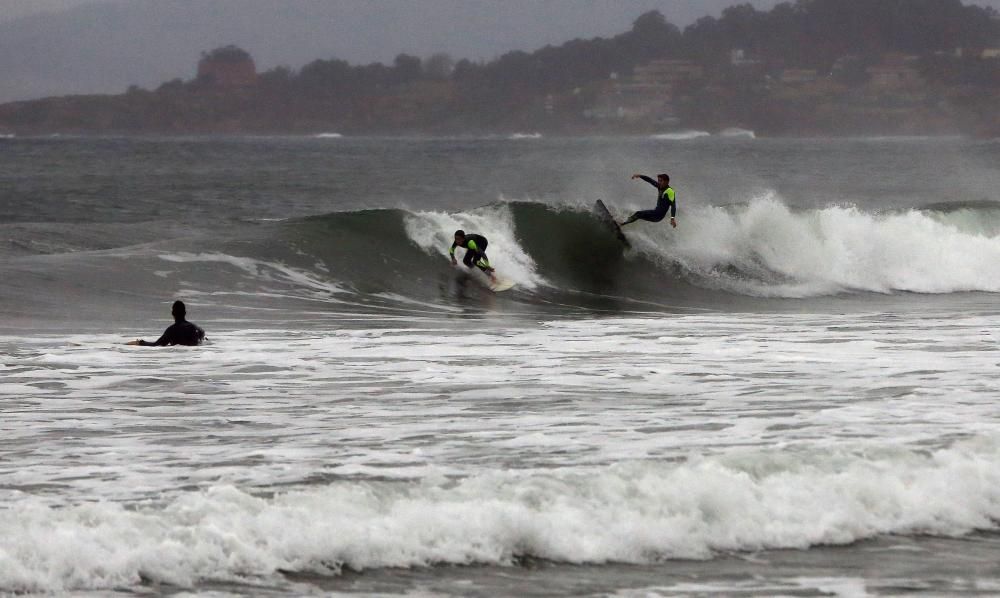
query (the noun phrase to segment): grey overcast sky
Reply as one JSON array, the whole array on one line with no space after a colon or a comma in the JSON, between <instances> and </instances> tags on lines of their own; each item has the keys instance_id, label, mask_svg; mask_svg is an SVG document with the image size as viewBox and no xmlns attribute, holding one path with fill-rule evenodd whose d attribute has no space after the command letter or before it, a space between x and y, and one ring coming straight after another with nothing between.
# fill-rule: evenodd
<instances>
[{"instance_id":1,"label":"grey overcast sky","mask_svg":"<svg viewBox=\"0 0 1000 598\"><path fill-rule=\"evenodd\" d=\"M116 0L0 0L0 22L6 21L33 14L58 12L64 10L86 4L109 3ZM681 0L674 1L637 3L642 4L659 5L660 8L671 5L677 8L680 14L684 15L683 20L690 21L699 16L710 13L727 4L725 2ZM408 0L408 2L434 4L436 0ZM605 3L611 6L629 3L609 0ZM274 4L277 12L281 7L281 0L275 0ZM356 3L371 2L372 0L352 0ZM205 4L214 0L194 0ZM463 0L471 4L477 3L476 0ZM503 0L488 0L500 4ZM773 4L774 2L761 2L756 4ZM677 24L686 24L679 18ZM547 0L535 0L540 3ZM140 0L124 0L128 1L142 1ZM159 0L169 2L174 0ZM382 2L388 5L392 2ZM382 0L373 0L377 3ZM735 0L730 3L739 3Z\"/></svg>"},{"instance_id":2,"label":"grey overcast sky","mask_svg":"<svg viewBox=\"0 0 1000 598\"><path fill-rule=\"evenodd\" d=\"M353 63L390 62L399 52L423 56L445 51L456 58L490 59L513 49L530 50L580 37L608 36L627 31L636 17L652 8L661 11L668 20L682 27L705 15L716 15L739 0L0 0L0 102L52 95L80 93L120 93L133 84L149 88L174 78L191 79L200 53L233 42L252 53L261 71L283 64L295 68L317 58L341 58ZM770 9L780 0L749 0L760 9ZM980 0L972 3L1000 8L1000 0Z\"/></svg>"}]
</instances>

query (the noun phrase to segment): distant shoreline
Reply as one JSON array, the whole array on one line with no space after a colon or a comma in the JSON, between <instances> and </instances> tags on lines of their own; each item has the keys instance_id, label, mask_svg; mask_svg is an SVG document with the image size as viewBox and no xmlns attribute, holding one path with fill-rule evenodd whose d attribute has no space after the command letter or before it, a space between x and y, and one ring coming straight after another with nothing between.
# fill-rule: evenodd
<instances>
[{"instance_id":1,"label":"distant shoreline","mask_svg":"<svg viewBox=\"0 0 1000 598\"><path fill-rule=\"evenodd\" d=\"M81 132L53 133L24 133L0 134L0 141L78 139L275 139L312 140L334 144L338 141L347 141L369 139L456 140L466 139L471 140L525 142L545 140L600 138L613 138L643 140L668 144L678 144L723 141L768 141L772 140L827 141L986 141L1000 139L1000 136L979 136L960 133L938 133L922 135L905 133L893 134L872 133L867 135L859 134L788 134L772 135L756 134L752 137L727 136L710 134L689 138L675 138L665 137L671 133L590 132L586 133L545 133L535 137L520 136L518 132L476 133L377 132L370 133L341 134L336 137L325 137L312 133L263 132L96 132Z\"/></svg>"}]
</instances>

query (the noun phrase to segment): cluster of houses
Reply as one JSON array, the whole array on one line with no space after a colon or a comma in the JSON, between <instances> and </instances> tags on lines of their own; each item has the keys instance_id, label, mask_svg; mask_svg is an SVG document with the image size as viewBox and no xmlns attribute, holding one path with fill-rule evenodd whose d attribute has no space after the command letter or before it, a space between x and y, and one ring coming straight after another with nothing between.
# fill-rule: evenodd
<instances>
[{"instance_id":1,"label":"cluster of houses","mask_svg":"<svg viewBox=\"0 0 1000 598\"><path fill-rule=\"evenodd\" d=\"M624 77L614 73L602 86L591 105L584 110L583 117L596 121L651 122L666 127L682 125L683 106L751 89L751 95L777 101L882 106L895 110L908 106L922 106L934 99L941 86L924 77L920 56L891 53L883 55L874 63L853 55L844 56L837 60L829 71L800 68L769 68L763 61L750 57L744 50L736 49L730 53L728 64L717 72L707 72L703 66L691 60L659 59L635 68L631 76ZM957 49L947 57L956 61L972 57L984 61L997 73L994 81L1000 81L1000 48L977 49L972 55L968 49Z\"/></svg>"},{"instance_id":2,"label":"cluster of houses","mask_svg":"<svg viewBox=\"0 0 1000 598\"><path fill-rule=\"evenodd\" d=\"M920 56L888 53L873 63L854 55L843 56L834 63L829 71L801 68L773 68L741 49L730 51L728 64L712 73L695 61L680 59L660 59L638 66L627 77L614 73L603 83L596 86L597 90L584 105L580 116L593 122L618 123L640 122L668 128L684 126L684 107L747 91L753 96L781 102L865 106L870 111L874 105L897 111L909 105L920 106L927 103L936 87L923 76ZM209 88L228 89L252 87L258 79L254 61L248 53L233 45L204 53L199 63L196 81ZM993 64L1000 74L1000 47L975 50L975 57ZM560 112L560 98L550 95L544 98L544 114L551 116ZM957 48L950 56L954 60L970 58L970 50Z\"/></svg>"}]
</instances>

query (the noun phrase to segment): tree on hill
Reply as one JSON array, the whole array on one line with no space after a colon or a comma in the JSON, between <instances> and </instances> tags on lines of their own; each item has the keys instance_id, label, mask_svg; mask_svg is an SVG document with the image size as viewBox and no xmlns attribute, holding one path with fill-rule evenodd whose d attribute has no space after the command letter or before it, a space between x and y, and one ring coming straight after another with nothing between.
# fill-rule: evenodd
<instances>
[{"instance_id":1,"label":"tree on hill","mask_svg":"<svg viewBox=\"0 0 1000 598\"><path fill-rule=\"evenodd\" d=\"M197 83L205 87L216 87L229 88L253 85L256 81L256 66L250 54L233 44L215 49L203 54L198 64L197 77Z\"/></svg>"},{"instance_id":2,"label":"tree on hill","mask_svg":"<svg viewBox=\"0 0 1000 598\"><path fill-rule=\"evenodd\" d=\"M249 53L235 45L228 45L226 46L217 48L208 52L203 52L201 58L205 60L216 62L241 63L253 60Z\"/></svg>"},{"instance_id":3,"label":"tree on hill","mask_svg":"<svg viewBox=\"0 0 1000 598\"><path fill-rule=\"evenodd\" d=\"M961 0L800 0L780 3L769 11L759 11L749 4L730 6L718 18L704 17L682 31L657 11L649 11L636 18L630 30L611 38L575 39L559 45L549 45L532 52L511 51L486 64L462 60L454 62L447 55L437 55L423 61L417 57L400 53L390 66L376 63L356 67L337 59L313 61L291 76L293 86L308 94L357 96L387 90L422 80L453 81L471 104L518 104L531 97L563 92L607 79L612 72L626 75L638 66L660 58L690 58L714 70L728 63L731 51L739 48L773 68L796 67L829 71L843 56L860 56L860 64L870 64L887 52L927 54L960 46L985 46L993 42L1000 28L992 10L963 5ZM249 56L234 45L214 50L205 57L234 60Z\"/></svg>"},{"instance_id":4,"label":"tree on hill","mask_svg":"<svg viewBox=\"0 0 1000 598\"><path fill-rule=\"evenodd\" d=\"M455 67L455 61L448 53L435 53L425 60L422 66L425 76L433 80L446 80L451 76Z\"/></svg>"},{"instance_id":5,"label":"tree on hill","mask_svg":"<svg viewBox=\"0 0 1000 598\"><path fill-rule=\"evenodd\" d=\"M640 15L634 22L630 31L613 38L613 48L630 62L629 68L657 58L661 58L682 50L683 38L680 29L667 21L660 12L653 10Z\"/></svg>"},{"instance_id":6,"label":"tree on hill","mask_svg":"<svg viewBox=\"0 0 1000 598\"><path fill-rule=\"evenodd\" d=\"M734 6L725 10L720 18L705 17L686 29L684 37L693 55L713 61L723 60L728 50L736 47L743 48L768 61L806 68L827 69L840 57L851 54L873 57L889 52L925 54L962 47L990 45L1000 32L993 9L963 5L961 0L798 0L794 3L781 3L768 12L760 12L748 4Z\"/></svg>"}]
</instances>

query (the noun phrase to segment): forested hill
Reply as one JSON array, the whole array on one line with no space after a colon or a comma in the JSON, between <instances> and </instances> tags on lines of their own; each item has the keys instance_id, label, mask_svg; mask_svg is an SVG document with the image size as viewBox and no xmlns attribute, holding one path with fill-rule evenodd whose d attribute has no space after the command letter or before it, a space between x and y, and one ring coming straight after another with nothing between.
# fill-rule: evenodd
<instances>
[{"instance_id":1,"label":"forested hill","mask_svg":"<svg viewBox=\"0 0 1000 598\"><path fill-rule=\"evenodd\" d=\"M551 90L606 77L613 72L628 72L636 66L657 58L681 58L696 61L707 67L722 67L730 60L730 52L737 47L769 64L828 71L841 56L856 55L872 63L888 52L927 55L960 47L977 48L1000 45L1000 21L994 9L963 5L960 0L799 0L794 3L781 3L770 11L758 11L748 3L727 8L719 18L705 17L682 31L656 11L640 15L630 31L609 39L575 40L557 47L548 46L532 53L511 52L490 63L478 66L464 61L456 65L455 78L475 77L504 89L513 83Z\"/></svg>"},{"instance_id":2,"label":"forested hill","mask_svg":"<svg viewBox=\"0 0 1000 598\"><path fill-rule=\"evenodd\" d=\"M762 12L747 4L730 7L719 17L705 17L682 30L654 11L638 16L630 30L609 38L580 39L531 51L513 51L487 62L460 60L441 54L423 58L401 54L390 64L352 65L336 58L315 60L296 71L284 67L269 70L237 85L224 85L224 70L200 69L201 77L167 82L152 92L133 87L124 95L57 98L0 106L0 131L243 132L341 130L348 132L443 131L533 128L571 133L605 129L634 132L648 126L751 126L777 133L820 132L836 119L863 129L870 120L880 129L905 129L912 118L939 128L984 129L1000 126L994 101L1000 87L1000 17L993 9L965 5L959 0L796 0ZM811 116L809 106L829 106L823 118ZM885 83L890 75L904 82L896 88ZM636 97L640 82L650 97ZM926 107L933 104L944 106L939 113Z\"/></svg>"}]
</instances>

